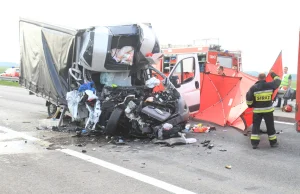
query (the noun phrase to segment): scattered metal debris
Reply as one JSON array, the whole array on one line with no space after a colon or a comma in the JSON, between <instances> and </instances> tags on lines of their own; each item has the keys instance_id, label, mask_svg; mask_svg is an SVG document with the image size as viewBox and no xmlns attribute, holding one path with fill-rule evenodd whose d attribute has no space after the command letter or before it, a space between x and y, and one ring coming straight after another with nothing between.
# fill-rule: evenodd
<instances>
[{"instance_id":1,"label":"scattered metal debris","mask_svg":"<svg viewBox=\"0 0 300 194\"><path fill-rule=\"evenodd\" d=\"M206 147L210 144L211 140L205 140L202 142L200 143L203 144L203 147Z\"/></svg>"}]
</instances>

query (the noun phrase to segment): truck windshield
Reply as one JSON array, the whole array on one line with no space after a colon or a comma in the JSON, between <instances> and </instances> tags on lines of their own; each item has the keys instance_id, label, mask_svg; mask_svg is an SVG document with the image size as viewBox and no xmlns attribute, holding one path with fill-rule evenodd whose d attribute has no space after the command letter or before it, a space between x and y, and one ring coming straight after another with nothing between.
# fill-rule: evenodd
<instances>
[{"instance_id":1,"label":"truck windshield","mask_svg":"<svg viewBox=\"0 0 300 194\"><path fill-rule=\"evenodd\" d=\"M232 58L231 57L219 56L218 55L218 60L220 65L224 67L231 68L232 68Z\"/></svg>"}]
</instances>

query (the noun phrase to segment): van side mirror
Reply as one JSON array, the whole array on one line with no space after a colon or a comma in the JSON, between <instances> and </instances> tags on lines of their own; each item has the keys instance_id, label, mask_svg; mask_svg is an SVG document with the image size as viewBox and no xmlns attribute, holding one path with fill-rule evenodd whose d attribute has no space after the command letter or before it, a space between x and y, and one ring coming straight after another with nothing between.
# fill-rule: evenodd
<instances>
[{"instance_id":1,"label":"van side mirror","mask_svg":"<svg viewBox=\"0 0 300 194\"><path fill-rule=\"evenodd\" d=\"M178 84L177 80L179 80L179 77L177 76L170 76L169 78L171 83L176 87L174 88L178 88L182 85L180 84Z\"/></svg>"}]
</instances>

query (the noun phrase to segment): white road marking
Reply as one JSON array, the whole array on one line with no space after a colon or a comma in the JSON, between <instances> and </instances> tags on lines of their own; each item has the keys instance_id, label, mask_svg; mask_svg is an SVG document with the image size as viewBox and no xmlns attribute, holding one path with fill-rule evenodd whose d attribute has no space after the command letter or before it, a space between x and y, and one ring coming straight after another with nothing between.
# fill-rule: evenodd
<instances>
[{"instance_id":1,"label":"white road marking","mask_svg":"<svg viewBox=\"0 0 300 194\"><path fill-rule=\"evenodd\" d=\"M274 123L281 124L291 125L295 125L295 123L286 122L278 121L274 121ZM266 120L262 119L263 122L266 122L264 121Z\"/></svg>"},{"instance_id":2,"label":"white road marking","mask_svg":"<svg viewBox=\"0 0 300 194\"><path fill-rule=\"evenodd\" d=\"M274 123L282 124L291 125L295 125L295 123L285 122L278 121L274 121Z\"/></svg>"},{"instance_id":3,"label":"white road marking","mask_svg":"<svg viewBox=\"0 0 300 194\"><path fill-rule=\"evenodd\" d=\"M124 175L149 184L173 193L184 194L195 194L195 193L176 186L170 184L159 180L128 169L122 167L102 160L97 158L86 155L79 152L68 149L62 149L61 152L68 154L81 159L98 165Z\"/></svg>"},{"instance_id":4,"label":"white road marking","mask_svg":"<svg viewBox=\"0 0 300 194\"><path fill-rule=\"evenodd\" d=\"M56 150L70 155L83 160L100 166L119 173L132 178L151 185L173 193L180 194L197 194L195 193L187 190L176 186L157 179L151 177L125 168L105 161L94 157L89 156L85 154L69 149L58 149ZM40 143L44 145L46 145L50 143L23 133L22 132L18 132L8 128L0 126L0 131L7 132L5 133L10 133L16 136L21 137L30 141L32 141Z\"/></svg>"}]
</instances>

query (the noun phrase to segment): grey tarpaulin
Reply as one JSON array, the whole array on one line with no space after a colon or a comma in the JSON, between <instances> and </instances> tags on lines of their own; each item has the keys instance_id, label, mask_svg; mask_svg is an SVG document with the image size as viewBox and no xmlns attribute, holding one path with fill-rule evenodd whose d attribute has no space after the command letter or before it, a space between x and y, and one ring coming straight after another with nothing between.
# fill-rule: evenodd
<instances>
[{"instance_id":1,"label":"grey tarpaulin","mask_svg":"<svg viewBox=\"0 0 300 194\"><path fill-rule=\"evenodd\" d=\"M75 30L57 27L52 26L21 19L19 24L20 26L20 50L21 54L20 69L20 84L35 93L42 95L47 99L58 105L59 104L66 104L66 94L68 90L67 80L68 76L68 70L72 67L73 51L73 45L77 32L79 31Z\"/></svg>"}]
</instances>

